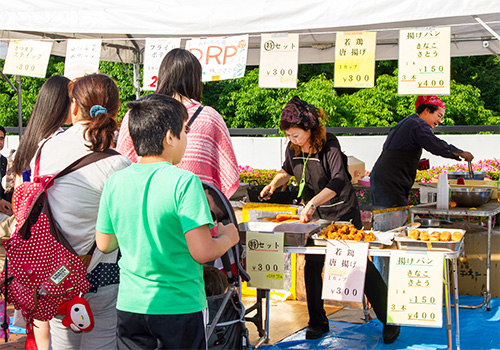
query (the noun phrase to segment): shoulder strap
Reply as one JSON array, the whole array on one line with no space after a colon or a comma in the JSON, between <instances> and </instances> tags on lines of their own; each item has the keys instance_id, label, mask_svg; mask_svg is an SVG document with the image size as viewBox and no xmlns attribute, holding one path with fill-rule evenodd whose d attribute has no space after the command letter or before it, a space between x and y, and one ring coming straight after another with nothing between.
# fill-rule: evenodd
<instances>
[{"instance_id":1,"label":"shoulder strap","mask_svg":"<svg viewBox=\"0 0 500 350\"><path fill-rule=\"evenodd\" d=\"M105 158L116 155L120 155L117 151L108 148L107 150L97 152L93 152L78 159L71 164L53 177L53 179L66 175L72 172L82 168L90 164Z\"/></svg>"},{"instance_id":2,"label":"shoulder strap","mask_svg":"<svg viewBox=\"0 0 500 350\"><path fill-rule=\"evenodd\" d=\"M186 125L189 127L190 127L196 118L200 113L204 107L203 105L200 105L198 108L188 121Z\"/></svg>"}]
</instances>

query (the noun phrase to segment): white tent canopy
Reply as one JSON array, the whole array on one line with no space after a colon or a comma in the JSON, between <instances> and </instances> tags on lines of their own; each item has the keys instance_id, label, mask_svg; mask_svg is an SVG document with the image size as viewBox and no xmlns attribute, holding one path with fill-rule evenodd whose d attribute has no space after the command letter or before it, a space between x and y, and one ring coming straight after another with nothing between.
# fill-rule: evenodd
<instances>
[{"instance_id":1,"label":"white tent canopy","mask_svg":"<svg viewBox=\"0 0 500 350\"><path fill-rule=\"evenodd\" d=\"M41 39L54 40L52 54L64 56L66 49L66 38L103 38L102 60L132 62L142 62L140 53L144 46L144 39L148 37L182 37L182 48L186 41L194 37L225 36L240 34L250 34L248 65L258 65L260 56L260 34L265 33L300 33L299 63L322 63L334 61L335 33L343 31L377 31L376 59L398 59L398 31L405 28L450 26L452 35L451 56L460 56L500 54L500 0L380 0L376 1L314 0L255 0L251 1L197 0L106 0L75 0L71 1L51 0L3 0L0 16L0 42L12 39Z\"/></svg>"}]
</instances>

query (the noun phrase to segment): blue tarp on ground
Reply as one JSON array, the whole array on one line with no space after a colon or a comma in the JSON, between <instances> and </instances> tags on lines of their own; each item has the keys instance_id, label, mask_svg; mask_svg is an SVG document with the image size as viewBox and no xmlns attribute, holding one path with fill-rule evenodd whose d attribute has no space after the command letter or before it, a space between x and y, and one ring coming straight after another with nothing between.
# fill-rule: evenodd
<instances>
[{"instance_id":1,"label":"blue tarp on ground","mask_svg":"<svg viewBox=\"0 0 500 350\"><path fill-rule=\"evenodd\" d=\"M287 349L350 349L383 350L393 350L400 349L417 350L448 349L446 328L437 328L402 326L399 338L392 344L384 344L382 340L382 325L380 321L374 320L364 324L358 324L330 321L331 331L322 338L315 340L305 340L305 329L304 329L286 338L277 344L261 346L260 349L272 350ZM500 298L492 298L490 303L491 311L486 311L485 307L478 309L459 309L460 344L461 350L500 350ZM478 305L483 301L482 297L464 295L459 297L460 305ZM453 327L452 332L453 348L456 348L455 335L454 309L452 307ZM445 310L443 310L443 326L445 323Z\"/></svg>"}]
</instances>

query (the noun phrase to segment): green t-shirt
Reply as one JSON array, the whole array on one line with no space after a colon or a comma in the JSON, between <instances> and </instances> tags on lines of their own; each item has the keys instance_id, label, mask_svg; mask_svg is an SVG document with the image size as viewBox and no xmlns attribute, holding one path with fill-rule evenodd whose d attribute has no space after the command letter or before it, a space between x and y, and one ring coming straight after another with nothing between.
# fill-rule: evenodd
<instances>
[{"instance_id":1,"label":"green t-shirt","mask_svg":"<svg viewBox=\"0 0 500 350\"><path fill-rule=\"evenodd\" d=\"M144 314L182 314L198 312L206 308L202 265L194 260L190 254L184 234L190 230L206 224L213 228L213 222L200 179L192 173L179 169L166 162L147 164L134 164L112 175L107 181L102 193L96 227L99 232L116 235L122 256L119 261L120 275L117 309L128 312Z\"/></svg>"}]
</instances>

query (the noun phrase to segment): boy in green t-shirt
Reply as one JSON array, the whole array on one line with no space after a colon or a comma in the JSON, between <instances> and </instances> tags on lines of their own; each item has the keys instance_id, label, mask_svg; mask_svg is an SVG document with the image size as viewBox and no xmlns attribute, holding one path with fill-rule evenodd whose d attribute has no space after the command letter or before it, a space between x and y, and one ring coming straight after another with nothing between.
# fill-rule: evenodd
<instances>
[{"instance_id":1,"label":"boy in green t-shirt","mask_svg":"<svg viewBox=\"0 0 500 350\"><path fill-rule=\"evenodd\" d=\"M185 107L178 101L165 95L153 94L129 103L129 130L137 154L142 157L141 161L115 173L108 179L102 193L96 229L97 247L104 252L109 252L119 247L122 255L119 261L120 279L117 307L118 312L117 341L119 348L141 348L206 349L204 312L207 306L204 288L202 264L218 258L239 241L238 231L233 224L227 225L218 224L218 238L212 238L209 229L214 225L200 179L194 174L175 167L184 154L188 129L185 124L188 116Z\"/></svg>"}]
</instances>

